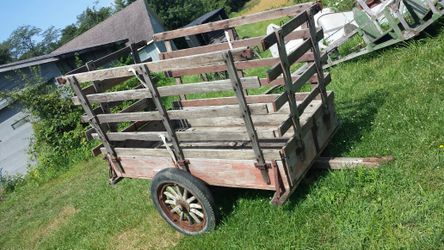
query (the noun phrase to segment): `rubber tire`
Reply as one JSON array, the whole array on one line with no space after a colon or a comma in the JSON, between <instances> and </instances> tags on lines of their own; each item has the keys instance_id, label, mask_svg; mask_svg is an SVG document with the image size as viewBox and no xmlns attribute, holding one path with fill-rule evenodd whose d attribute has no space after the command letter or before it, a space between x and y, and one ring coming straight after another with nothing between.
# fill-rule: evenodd
<instances>
[{"instance_id":1,"label":"rubber tire","mask_svg":"<svg viewBox=\"0 0 444 250\"><path fill-rule=\"evenodd\" d=\"M150 190L151 194L151 197L156 208L165 221L178 231L183 234L191 236L198 235L209 232L215 228L217 221L217 211L213 196L205 183L183 170L175 168L166 168L157 173L153 178ZM196 196L196 197L201 203L206 216L206 224L202 230L197 232L192 232L184 230L171 221L162 209L159 203L157 195L157 191L164 183L175 183L187 189Z\"/></svg>"}]
</instances>

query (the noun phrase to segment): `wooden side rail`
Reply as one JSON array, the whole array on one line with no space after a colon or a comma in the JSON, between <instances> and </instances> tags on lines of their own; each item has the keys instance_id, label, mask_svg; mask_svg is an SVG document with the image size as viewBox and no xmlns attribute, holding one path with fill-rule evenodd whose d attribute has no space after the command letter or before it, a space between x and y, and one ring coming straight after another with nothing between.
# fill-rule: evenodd
<instances>
[{"instance_id":1,"label":"wooden side rail","mask_svg":"<svg viewBox=\"0 0 444 250\"><path fill-rule=\"evenodd\" d=\"M164 97L169 96L177 96L181 94L204 93L219 91L230 90L232 89L231 83L229 79L227 80L222 80L207 82L194 83L179 85L175 85L160 87L158 89L160 96ZM86 96L91 103L115 102L119 101L132 100L144 98L150 98L152 97L149 91L145 89L135 89L131 90L127 90L114 92L109 92L94 94L90 94ZM260 87L260 83L258 77L246 77L241 79L241 81L245 88L256 88ZM73 97L72 99L75 105L80 105L78 97Z\"/></svg>"},{"instance_id":2,"label":"wooden side rail","mask_svg":"<svg viewBox=\"0 0 444 250\"><path fill-rule=\"evenodd\" d=\"M225 105L227 106L207 107L201 107L189 109L179 110L171 110L167 112L171 120L176 120L192 118L219 117L240 117L239 109L237 105ZM100 123L112 123L134 121L146 121L161 120L161 116L158 111L150 111L148 112L132 112L126 113L104 114L98 114L97 117ZM267 105L263 104L250 104L249 107L252 115L264 115L269 113ZM81 119L84 120L90 120L90 116L86 116Z\"/></svg>"},{"instance_id":3,"label":"wooden side rail","mask_svg":"<svg viewBox=\"0 0 444 250\"><path fill-rule=\"evenodd\" d=\"M225 64L225 60L223 57L224 52L218 52L214 53L209 53L192 56L163 60L154 62L150 62L105 69L98 70L70 75L68 75L58 78L58 82L65 83L68 77L74 77L79 83L95 81L102 81L108 79L127 77L133 76L133 73L129 70L142 66L146 66L152 72L162 72L193 68L198 68L204 66L216 66ZM244 48L233 49L233 57L235 61L240 61L250 59L252 56L252 49Z\"/></svg>"},{"instance_id":4,"label":"wooden side rail","mask_svg":"<svg viewBox=\"0 0 444 250\"><path fill-rule=\"evenodd\" d=\"M98 67L105 65L124 56L128 56L134 49L137 49L142 47L146 45L146 41L141 41L139 42L129 46L127 46L116 51L111 53L92 61L92 62ZM66 73L66 75L69 75L88 71L88 70L85 64L73 70Z\"/></svg>"},{"instance_id":5,"label":"wooden side rail","mask_svg":"<svg viewBox=\"0 0 444 250\"><path fill-rule=\"evenodd\" d=\"M230 49L228 42L223 42L216 44L212 44L184 49L164 52L161 53L161 59L167 59L192 55L213 52L219 51L226 50ZM259 37L248 38L240 40L231 41L233 48L249 47L253 47L261 45L261 42L265 36L257 36ZM299 30L295 30L287 35L285 39L287 42L292 40L299 39L305 39L309 37L309 29L301 29Z\"/></svg>"},{"instance_id":6,"label":"wooden side rail","mask_svg":"<svg viewBox=\"0 0 444 250\"><path fill-rule=\"evenodd\" d=\"M237 17L195 26L178 29L155 34L153 37L154 41L159 41L170 40L181 37L199 34L219 30L229 29L235 27L258 22L263 21L277 19L283 17L289 16L293 16L305 11L310 8L318 5L314 3L305 3L287 7L285 7L266 11L244 16Z\"/></svg>"}]
</instances>

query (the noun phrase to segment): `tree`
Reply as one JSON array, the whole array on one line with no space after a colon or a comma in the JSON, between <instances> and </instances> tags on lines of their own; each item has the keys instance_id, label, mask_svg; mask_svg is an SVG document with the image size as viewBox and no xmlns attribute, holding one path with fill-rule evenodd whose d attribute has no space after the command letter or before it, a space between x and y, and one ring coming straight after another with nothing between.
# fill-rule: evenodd
<instances>
[{"instance_id":1,"label":"tree","mask_svg":"<svg viewBox=\"0 0 444 250\"><path fill-rule=\"evenodd\" d=\"M0 44L0 65L8 63L12 61L12 57L10 51L10 47L8 42L3 42L1 43Z\"/></svg>"},{"instance_id":2,"label":"tree","mask_svg":"<svg viewBox=\"0 0 444 250\"><path fill-rule=\"evenodd\" d=\"M77 33L78 29L76 25L75 24L71 24L67 26L61 31L61 37L59 43L61 45L62 45L68 42L77 36Z\"/></svg>"},{"instance_id":3,"label":"tree","mask_svg":"<svg viewBox=\"0 0 444 250\"><path fill-rule=\"evenodd\" d=\"M134 2L136 1L134 0L114 0L114 11L117 12L121 10L129 5Z\"/></svg>"},{"instance_id":4,"label":"tree","mask_svg":"<svg viewBox=\"0 0 444 250\"><path fill-rule=\"evenodd\" d=\"M48 30L43 31L39 28L29 25L21 26L12 32L7 42L9 44L10 52L14 59L24 59L41 55L49 53L53 50L58 46L58 41L60 34L59 30L52 26L47 29Z\"/></svg>"},{"instance_id":5,"label":"tree","mask_svg":"<svg viewBox=\"0 0 444 250\"><path fill-rule=\"evenodd\" d=\"M12 32L7 42L10 44L10 51L13 56L17 59L24 57L29 57L36 56L41 54L37 45L37 41L36 40L40 33L42 29L29 25L21 26Z\"/></svg>"},{"instance_id":6,"label":"tree","mask_svg":"<svg viewBox=\"0 0 444 250\"><path fill-rule=\"evenodd\" d=\"M112 8L110 7L103 7L99 9L94 8L96 7L89 8L89 7L77 17L77 24L78 26L77 35L79 35L88 30L112 15Z\"/></svg>"},{"instance_id":7,"label":"tree","mask_svg":"<svg viewBox=\"0 0 444 250\"><path fill-rule=\"evenodd\" d=\"M176 29L184 26L200 16L206 13L214 10L220 8L225 8L228 14L233 10L237 10L245 4L246 0L149 0L148 4L153 11L160 17L164 24L167 29Z\"/></svg>"},{"instance_id":8,"label":"tree","mask_svg":"<svg viewBox=\"0 0 444 250\"><path fill-rule=\"evenodd\" d=\"M59 42L59 46L65 44L74 38L93 27L107 18L112 15L112 7L104 7L97 9L94 7L88 8L80 14L77 18L77 23L66 26L61 32L61 37Z\"/></svg>"}]
</instances>

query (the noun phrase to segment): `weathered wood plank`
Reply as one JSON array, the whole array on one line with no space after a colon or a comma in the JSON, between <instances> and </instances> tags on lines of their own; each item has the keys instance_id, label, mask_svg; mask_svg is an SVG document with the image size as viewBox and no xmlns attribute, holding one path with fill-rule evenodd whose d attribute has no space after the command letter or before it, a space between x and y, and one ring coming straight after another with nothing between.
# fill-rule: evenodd
<instances>
[{"instance_id":1,"label":"weathered wood plank","mask_svg":"<svg viewBox=\"0 0 444 250\"><path fill-rule=\"evenodd\" d=\"M289 21L281 27L282 33L284 37L286 36L295 29L300 26L304 23L306 22L308 17L307 12L314 13L314 14L321 10L321 6L319 4L315 4L309 8L304 12L302 12ZM274 34L270 34L265 37L264 37L261 42L263 51L268 49L272 46L277 43L277 38Z\"/></svg>"},{"instance_id":2,"label":"weathered wood plank","mask_svg":"<svg viewBox=\"0 0 444 250\"><path fill-rule=\"evenodd\" d=\"M272 182L268 185L262 181L261 173L254 166L254 161L250 160L216 159L206 159L190 158L189 170L192 175L210 185L219 186L271 190L275 190L274 175L274 171L269 171ZM129 156L120 156L121 162L125 169L123 177L134 178L151 179L161 170L166 168L175 167L169 157L161 157L139 156L135 157ZM283 175L283 165L281 161L277 161L279 167Z\"/></svg>"},{"instance_id":3,"label":"weathered wood plank","mask_svg":"<svg viewBox=\"0 0 444 250\"><path fill-rule=\"evenodd\" d=\"M287 16L293 16L305 11L316 4L310 3L305 4L300 4L288 7L270 10L249 15L237 17L195 26L173 30L155 34L153 36L154 41L170 40L176 38L219 30L232 28L243 25L262 21L271 20Z\"/></svg>"},{"instance_id":4,"label":"weathered wood plank","mask_svg":"<svg viewBox=\"0 0 444 250\"><path fill-rule=\"evenodd\" d=\"M169 59L178 57L182 57L192 55L212 52L230 49L228 42L213 44L202 46L184 49L180 50L163 52L160 55L162 59ZM233 48L248 47L253 47L259 45L264 36L260 36L256 37L239 40L235 40L231 41ZM309 37L309 29L302 29L300 30L296 30L288 34L285 38L286 42L287 41L298 39L305 39Z\"/></svg>"},{"instance_id":5,"label":"weathered wood plank","mask_svg":"<svg viewBox=\"0 0 444 250\"><path fill-rule=\"evenodd\" d=\"M244 127L228 127L213 130L210 128L192 128L185 131L176 131L177 138L182 142L197 141L227 141L231 142L236 141L250 141L245 129L241 129ZM166 131L142 131L140 132L109 132L108 137L110 141L124 141L128 140L149 141L161 141L160 134L168 138ZM274 139L278 138L273 134L274 128L272 127L265 127L257 126L258 139ZM93 132L92 137L98 140L98 134Z\"/></svg>"},{"instance_id":6,"label":"weathered wood plank","mask_svg":"<svg viewBox=\"0 0 444 250\"><path fill-rule=\"evenodd\" d=\"M196 75L205 73L209 73L222 72L227 70L226 65L216 65L212 66L204 66L197 68L193 68L180 70L176 70L171 72L171 76L176 77L187 75ZM265 58L263 59L256 59L244 61L236 61L235 63L237 70L244 70L252 68L263 67L269 67L274 65L279 62L279 58ZM308 52L299 58L298 58L297 62L305 62L314 60L313 54L310 52Z\"/></svg>"},{"instance_id":7,"label":"weathered wood plank","mask_svg":"<svg viewBox=\"0 0 444 250\"><path fill-rule=\"evenodd\" d=\"M302 124L306 124L308 119L313 116L322 105L322 104L323 103L318 100L312 100L306 108L305 106L304 112L299 114L301 114L300 118L301 126L302 127ZM282 122L281 124L276 131L276 135L280 137L285 135L290 128L291 128L292 124L291 118L289 116L289 118ZM333 97L332 92L329 92L329 98L332 99ZM301 129L303 133L303 128L301 128Z\"/></svg>"},{"instance_id":8,"label":"weathered wood plank","mask_svg":"<svg viewBox=\"0 0 444 250\"><path fill-rule=\"evenodd\" d=\"M370 168L377 168L381 165L394 160L393 156L387 156L385 157L375 157L355 158L357 157L352 158L346 157L319 157L315 162L313 166L314 169L328 169L333 170L352 169L361 167Z\"/></svg>"},{"instance_id":9,"label":"weathered wood plank","mask_svg":"<svg viewBox=\"0 0 444 250\"><path fill-rule=\"evenodd\" d=\"M227 127L240 126L244 126L244 123L241 117L231 117L228 119L224 117L213 117L211 118L197 118L199 119L192 118L188 118L187 121L192 127L212 127L210 126L218 127L222 126ZM252 115L252 119L256 126L276 126L278 125L284 120L289 116L287 114L270 114L266 115Z\"/></svg>"},{"instance_id":10,"label":"weathered wood plank","mask_svg":"<svg viewBox=\"0 0 444 250\"><path fill-rule=\"evenodd\" d=\"M227 90L232 90L232 88L230 80L219 80L217 81L205 82L175 85L160 87L158 89L160 96L164 97L167 96L176 96L185 94L213 92ZM113 92L109 92L94 94L87 95L88 100L92 103L114 102L118 101L122 101L146 98L151 98L151 95L147 89L132 89L134 90L129 90ZM246 89L252 88L256 88L260 87L260 83L258 77L244 77L246 78L241 78L241 82ZM72 99L75 105L79 105L78 97L73 97Z\"/></svg>"},{"instance_id":11,"label":"weathered wood plank","mask_svg":"<svg viewBox=\"0 0 444 250\"><path fill-rule=\"evenodd\" d=\"M132 78L131 76L129 77L124 77L109 79L104 80L100 82L100 86L103 92L126 81ZM82 89L82 92L86 95L97 93L98 93L95 89L93 85L90 85Z\"/></svg>"},{"instance_id":12,"label":"weathered wood plank","mask_svg":"<svg viewBox=\"0 0 444 250\"><path fill-rule=\"evenodd\" d=\"M183 152L186 159L196 158L219 159L246 160L255 160L256 157L252 149L200 149L184 148ZM126 156L133 156L137 157L140 156L163 157L170 157L170 156L167 150L162 148L122 148L116 147L115 150L119 157ZM264 149L263 151L264 157L268 160L281 160L280 154L278 149Z\"/></svg>"},{"instance_id":13,"label":"weathered wood plank","mask_svg":"<svg viewBox=\"0 0 444 250\"><path fill-rule=\"evenodd\" d=\"M191 118L218 117L240 117L241 114L237 105L225 105L227 106L204 107L184 109L182 110L172 110L168 111L169 119L177 120ZM136 121L140 121L161 120L161 115L156 111L151 112L136 112L128 113L106 114L101 114L97 115L97 117L101 123L119 122ZM270 113L269 112L266 104L250 104L249 106L252 114L257 115L261 114L261 115Z\"/></svg>"},{"instance_id":14,"label":"weathered wood plank","mask_svg":"<svg viewBox=\"0 0 444 250\"><path fill-rule=\"evenodd\" d=\"M298 91L303 85L309 81L316 72L316 65L315 63L311 63L311 65L294 81L291 87L292 89L292 91Z\"/></svg>"},{"instance_id":15,"label":"weathered wood plank","mask_svg":"<svg viewBox=\"0 0 444 250\"><path fill-rule=\"evenodd\" d=\"M233 97L222 97L218 98L213 98L197 99L181 100L178 105L182 107L192 107L209 106L232 105L238 104L237 98ZM266 95L256 95L246 96L247 104L260 103L269 103L274 104L275 100L280 94L268 94ZM306 94L301 92L296 94L299 101L304 99ZM272 109L275 110L277 109Z\"/></svg>"},{"instance_id":16,"label":"weathered wood plank","mask_svg":"<svg viewBox=\"0 0 444 250\"><path fill-rule=\"evenodd\" d=\"M221 52L208 53L197 55L170 59L157 61L124 66L87 72L64 76L59 78L59 81L66 81L66 77L75 77L78 82L86 82L116 78L133 76L133 73L129 70L143 66L147 66L151 72L164 72L185 69L222 65L224 64L223 51ZM232 50L235 61L239 61L248 59L252 57L252 53L251 49L245 48L240 48Z\"/></svg>"}]
</instances>

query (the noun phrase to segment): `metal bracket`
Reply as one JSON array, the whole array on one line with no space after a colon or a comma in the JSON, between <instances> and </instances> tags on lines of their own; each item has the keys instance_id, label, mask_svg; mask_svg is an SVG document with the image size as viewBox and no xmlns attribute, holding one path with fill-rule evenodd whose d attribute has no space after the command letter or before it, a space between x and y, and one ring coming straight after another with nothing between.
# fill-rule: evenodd
<instances>
[{"instance_id":1,"label":"metal bracket","mask_svg":"<svg viewBox=\"0 0 444 250\"><path fill-rule=\"evenodd\" d=\"M255 167L262 171L265 170L267 170L271 168L271 164L269 163L261 164L257 162L254 164Z\"/></svg>"},{"instance_id":2,"label":"metal bracket","mask_svg":"<svg viewBox=\"0 0 444 250\"><path fill-rule=\"evenodd\" d=\"M189 168L188 167L190 163L190 161L186 159L182 160L178 160L177 162L177 166L187 171L189 171Z\"/></svg>"}]
</instances>

